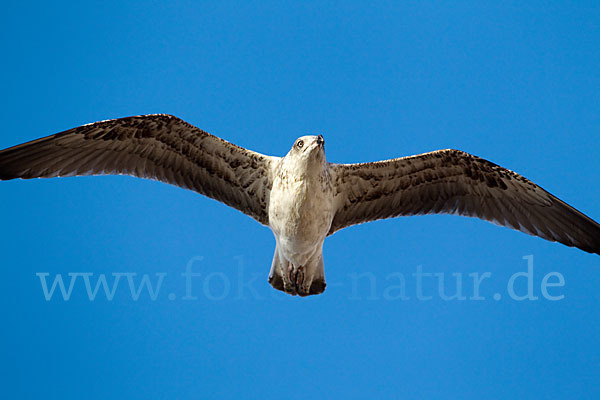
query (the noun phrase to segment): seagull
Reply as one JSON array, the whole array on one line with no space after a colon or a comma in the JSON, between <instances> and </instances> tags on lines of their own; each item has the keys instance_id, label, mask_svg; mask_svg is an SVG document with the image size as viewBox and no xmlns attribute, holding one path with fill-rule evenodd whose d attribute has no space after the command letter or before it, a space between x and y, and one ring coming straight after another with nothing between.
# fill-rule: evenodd
<instances>
[{"instance_id":1,"label":"seagull","mask_svg":"<svg viewBox=\"0 0 600 400\"><path fill-rule=\"evenodd\" d=\"M465 152L449 149L383 161L353 164L339 164L326 162L323 136L301 136L284 157L267 156L235 145L201 130L174 116L163 114L154 114L121 118L88 124L0 151L0 180L96 175L128 175L160 181L195 191L241 211L272 230L277 243L268 280L274 288L292 295L306 296L320 294L326 287L322 249L325 238L345 227L379 219L426 214L454 214L478 218L591 253L600 254L600 225L596 222L517 173Z\"/></svg>"}]
</instances>

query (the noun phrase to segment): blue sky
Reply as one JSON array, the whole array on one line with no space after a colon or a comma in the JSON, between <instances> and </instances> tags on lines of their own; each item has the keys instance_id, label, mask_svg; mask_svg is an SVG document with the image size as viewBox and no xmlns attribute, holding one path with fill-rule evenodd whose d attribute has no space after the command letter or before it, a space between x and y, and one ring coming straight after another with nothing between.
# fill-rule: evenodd
<instances>
[{"instance_id":1,"label":"blue sky","mask_svg":"<svg viewBox=\"0 0 600 400\"><path fill-rule=\"evenodd\" d=\"M2 343L2 388L9 398L171 398L405 398L598 398L600 373L600 257L472 219L449 216L412 217L372 223L340 231L325 242L326 293L302 299L274 291L266 281L275 245L271 232L248 217L210 199L168 185L126 177L90 177L0 183ZM4 6L2 18L3 61L0 65L2 148L98 120L148 113L170 113L236 144L267 154L284 155L298 135L324 134L328 161L348 163L398 157L444 148L460 148L517 171L595 219L600 219L597 142L600 130L600 8L597 2L367 2L103 2L10 3ZM57 291L47 302L41 283L42 272L50 285L57 274L87 273L93 287L101 273L112 283L116 272L122 276L112 301L101 290L91 302L80 274L67 301ZM423 287L432 300L416 299L414 274L418 270L444 275L449 294L459 273L467 300L443 300L432 276ZM533 255L533 294L538 300L513 300L506 292L511 275L528 270L527 255ZM144 289L136 302L129 291L128 278L137 286L145 273L154 285L164 277L154 301ZM561 274L565 285L548 289L551 295L565 295L556 302L542 297L541 280L552 271ZM482 300L474 300L470 274L491 274L481 286ZM194 300L184 300L186 265L201 276L192 278ZM396 298L399 273L406 279L406 299ZM515 280L515 292L527 292L524 278Z\"/></svg>"}]
</instances>

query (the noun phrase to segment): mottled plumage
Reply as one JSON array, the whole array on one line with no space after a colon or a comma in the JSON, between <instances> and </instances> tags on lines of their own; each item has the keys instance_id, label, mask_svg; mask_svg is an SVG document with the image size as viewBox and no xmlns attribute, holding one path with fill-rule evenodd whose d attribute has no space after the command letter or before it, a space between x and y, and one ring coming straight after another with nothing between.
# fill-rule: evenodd
<instances>
[{"instance_id":1,"label":"mottled plumage","mask_svg":"<svg viewBox=\"0 0 600 400\"><path fill-rule=\"evenodd\" d=\"M277 243L268 281L277 289L302 296L322 293L325 289L322 249L324 239L338 230L351 225L390 217L438 213L454 214L475 217L600 255L600 225L520 175L478 157L456 150L444 150L391 160L359 164L335 164L326 162L323 137L307 136L299 138L285 157L271 157L247 150L209 134L173 116L159 114L130 117L93 123L0 151L0 180L58 177L64 176L122 174L157 180L192 190L222 202L243 212L272 229Z\"/></svg>"}]
</instances>

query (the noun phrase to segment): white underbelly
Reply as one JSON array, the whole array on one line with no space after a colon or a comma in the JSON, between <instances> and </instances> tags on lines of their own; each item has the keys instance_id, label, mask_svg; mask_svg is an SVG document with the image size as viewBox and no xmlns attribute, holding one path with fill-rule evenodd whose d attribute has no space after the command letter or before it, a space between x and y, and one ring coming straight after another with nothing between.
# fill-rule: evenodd
<instances>
[{"instance_id":1,"label":"white underbelly","mask_svg":"<svg viewBox=\"0 0 600 400\"><path fill-rule=\"evenodd\" d=\"M299 187L291 196L275 187L271 190L271 196L269 208L269 223L277 241L277 245L282 256L294 264L302 266L316 251L320 250L324 239L329 231L333 217L333 199L330 191L316 190L312 191L304 187Z\"/></svg>"}]
</instances>

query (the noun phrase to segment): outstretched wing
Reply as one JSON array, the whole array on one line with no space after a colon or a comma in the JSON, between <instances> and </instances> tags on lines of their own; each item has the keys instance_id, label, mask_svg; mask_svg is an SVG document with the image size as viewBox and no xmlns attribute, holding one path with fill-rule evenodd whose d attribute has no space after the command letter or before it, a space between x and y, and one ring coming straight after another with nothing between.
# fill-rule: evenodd
<instances>
[{"instance_id":1,"label":"outstretched wing","mask_svg":"<svg viewBox=\"0 0 600 400\"><path fill-rule=\"evenodd\" d=\"M378 162L359 164L331 164L337 208L329 234L348 226L374 220L402 216L441 213L476 217L552 241L579 248L588 252L600 254L600 225L588 217L520 175L480 158L458 150L442 150L419 155Z\"/></svg>"},{"instance_id":2,"label":"outstretched wing","mask_svg":"<svg viewBox=\"0 0 600 400\"><path fill-rule=\"evenodd\" d=\"M251 216L263 224L268 224L267 204L271 185L271 165L277 158L262 155L242 148L205 132L171 115L156 114L130 117L92 123L0 151L0 180L40 178L67 176L121 174L157 180L194 191L220 201Z\"/></svg>"}]
</instances>

